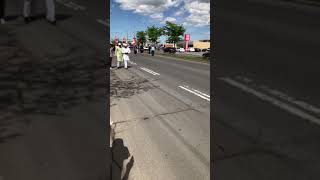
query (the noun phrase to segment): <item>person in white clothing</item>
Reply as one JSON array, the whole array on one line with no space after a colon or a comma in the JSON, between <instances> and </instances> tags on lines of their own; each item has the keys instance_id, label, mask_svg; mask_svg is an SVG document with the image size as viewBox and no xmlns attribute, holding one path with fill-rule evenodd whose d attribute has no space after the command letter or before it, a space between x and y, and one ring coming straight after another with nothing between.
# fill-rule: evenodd
<instances>
[{"instance_id":1,"label":"person in white clothing","mask_svg":"<svg viewBox=\"0 0 320 180\"><path fill-rule=\"evenodd\" d=\"M128 61L130 60L129 55L131 52L131 51L127 44L123 44L123 45L122 51L123 57L125 68L126 70L128 67Z\"/></svg>"},{"instance_id":2,"label":"person in white clothing","mask_svg":"<svg viewBox=\"0 0 320 180\"><path fill-rule=\"evenodd\" d=\"M48 22L54 25L56 24L55 11L55 4L54 0L45 0L46 2L46 18ZM31 6L32 0L24 0L23 16L24 16L26 24L27 22L28 24L31 20L30 16L31 12Z\"/></svg>"}]
</instances>

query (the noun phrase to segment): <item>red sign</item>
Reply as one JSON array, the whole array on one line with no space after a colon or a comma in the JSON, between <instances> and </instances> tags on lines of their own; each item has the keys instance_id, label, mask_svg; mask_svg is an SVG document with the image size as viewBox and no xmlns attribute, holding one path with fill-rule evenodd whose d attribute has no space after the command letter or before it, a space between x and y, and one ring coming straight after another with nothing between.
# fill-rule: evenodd
<instances>
[{"instance_id":1,"label":"red sign","mask_svg":"<svg viewBox=\"0 0 320 180\"><path fill-rule=\"evenodd\" d=\"M136 38L134 36L133 40L133 44L136 45Z\"/></svg>"},{"instance_id":2,"label":"red sign","mask_svg":"<svg viewBox=\"0 0 320 180\"><path fill-rule=\"evenodd\" d=\"M190 39L190 34L185 34L184 39L185 41L189 41Z\"/></svg>"}]
</instances>

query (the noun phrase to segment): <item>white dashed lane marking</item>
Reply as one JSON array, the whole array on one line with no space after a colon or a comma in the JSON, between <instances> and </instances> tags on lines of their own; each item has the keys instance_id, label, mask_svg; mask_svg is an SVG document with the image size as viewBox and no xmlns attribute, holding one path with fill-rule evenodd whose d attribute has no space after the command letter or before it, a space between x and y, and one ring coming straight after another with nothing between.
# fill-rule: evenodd
<instances>
[{"instance_id":1,"label":"white dashed lane marking","mask_svg":"<svg viewBox=\"0 0 320 180\"><path fill-rule=\"evenodd\" d=\"M177 86L180 88L199 97L208 101L210 101L210 96L198 90L191 88L190 88L187 86Z\"/></svg>"},{"instance_id":2,"label":"white dashed lane marking","mask_svg":"<svg viewBox=\"0 0 320 180\"><path fill-rule=\"evenodd\" d=\"M139 68L151 74L157 76L155 75L160 75L160 74L149 69L144 67L141 67Z\"/></svg>"},{"instance_id":3,"label":"white dashed lane marking","mask_svg":"<svg viewBox=\"0 0 320 180\"><path fill-rule=\"evenodd\" d=\"M86 11L86 7L78 4L71 1L63 0L56 0L57 2L65 6L77 11L80 10L84 11L85 9Z\"/></svg>"}]
</instances>

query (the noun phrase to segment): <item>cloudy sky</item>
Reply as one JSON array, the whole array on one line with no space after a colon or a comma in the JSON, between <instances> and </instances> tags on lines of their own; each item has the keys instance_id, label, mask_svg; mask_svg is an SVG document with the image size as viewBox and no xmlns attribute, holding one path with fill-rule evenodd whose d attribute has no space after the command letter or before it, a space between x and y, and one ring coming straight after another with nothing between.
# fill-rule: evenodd
<instances>
[{"instance_id":1,"label":"cloudy sky","mask_svg":"<svg viewBox=\"0 0 320 180\"><path fill-rule=\"evenodd\" d=\"M111 9L110 24L111 38L117 37L121 39L128 33L128 37L132 38L136 31L145 30L146 27L154 25L158 27L163 26L166 21L170 21L175 23L184 25L187 33L191 34L191 40L209 39L210 34L210 0L110 0ZM164 38L160 39L164 41Z\"/></svg>"}]
</instances>

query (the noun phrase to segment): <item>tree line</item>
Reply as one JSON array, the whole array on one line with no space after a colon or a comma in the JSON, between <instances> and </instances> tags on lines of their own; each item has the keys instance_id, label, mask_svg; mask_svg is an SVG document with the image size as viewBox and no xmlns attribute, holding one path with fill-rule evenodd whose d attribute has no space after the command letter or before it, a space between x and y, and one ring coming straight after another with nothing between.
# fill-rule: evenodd
<instances>
[{"instance_id":1,"label":"tree line","mask_svg":"<svg viewBox=\"0 0 320 180\"><path fill-rule=\"evenodd\" d=\"M183 36L186 30L183 26L184 25L180 25L167 21L164 27L155 27L154 25L150 27L147 27L146 31L138 31L136 34L138 44L139 43L145 44L147 40L146 36L148 36L148 40L153 43L157 43L157 40L162 36L167 36L167 43L173 43L175 48L175 44L181 40L182 40L182 36Z\"/></svg>"}]
</instances>

